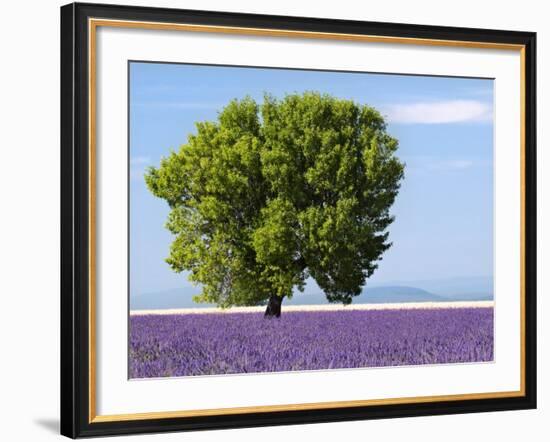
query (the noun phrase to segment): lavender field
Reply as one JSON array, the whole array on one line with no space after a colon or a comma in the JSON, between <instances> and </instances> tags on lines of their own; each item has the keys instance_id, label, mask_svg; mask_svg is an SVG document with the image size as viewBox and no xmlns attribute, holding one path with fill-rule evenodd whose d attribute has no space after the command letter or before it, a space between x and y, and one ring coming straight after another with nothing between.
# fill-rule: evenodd
<instances>
[{"instance_id":1,"label":"lavender field","mask_svg":"<svg viewBox=\"0 0 550 442\"><path fill-rule=\"evenodd\" d=\"M130 317L130 346L129 369L131 378L201 375L370 367L489 361L493 360L493 308L442 308L438 309L414 309L285 312L280 319L265 319L261 313L224 313L157 315L138 315Z\"/></svg>"}]
</instances>

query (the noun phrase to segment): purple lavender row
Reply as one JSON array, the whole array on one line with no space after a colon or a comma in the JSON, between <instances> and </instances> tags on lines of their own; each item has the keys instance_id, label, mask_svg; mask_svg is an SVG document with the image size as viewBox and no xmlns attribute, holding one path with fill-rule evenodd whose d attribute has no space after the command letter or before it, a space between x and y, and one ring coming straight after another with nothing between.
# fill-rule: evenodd
<instances>
[{"instance_id":1,"label":"purple lavender row","mask_svg":"<svg viewBox=\"0 0 550 442\"><path fill-rule=\"evenodd\" d=\"M317 311L287 312L280 319L266 320L261 313L191 314L130 316L130 378L139 378L307 370L490 361L493 360L493 308L458 308L454 309L390 310Z\"/></svg>"}]
</instances>

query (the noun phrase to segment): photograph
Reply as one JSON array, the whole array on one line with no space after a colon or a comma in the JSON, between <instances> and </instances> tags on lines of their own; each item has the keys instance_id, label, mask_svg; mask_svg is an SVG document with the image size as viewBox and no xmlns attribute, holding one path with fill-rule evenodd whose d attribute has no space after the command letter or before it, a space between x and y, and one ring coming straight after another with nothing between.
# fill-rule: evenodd
<instances>
[{"instance_id":1,"label":"photograph","mask_svg":"<svg viewBox=\"0 0 550 442\"><path fill-rule=\"evenodd\" d=\"M333 11L322 17L305 5L301 13L205 10L76 3L60 7L60 389L60 433L70 438L279 426L369 420L373 426L388 419L534 409L537 405L537 114L537 33L527 25L485 27L481 19L468 27L448 21L443 13L432 21L396 20L370 14L338 17Z\"/></svg>"},{"instance_id":2,"label":"photograph","mask_svg":"<svg viewBox=\"0 0 550 442\"><path fill-rule=\"evenodd\" d=\"M146 60L128 60L128 380L202 376L220 376L319 370L361 370L446 364L493 364L495 357L494 311L498 301L494 288L494 114L494 78L407 75L396 72L367 72L161 62Z\"/></svg>"}]
</instances>

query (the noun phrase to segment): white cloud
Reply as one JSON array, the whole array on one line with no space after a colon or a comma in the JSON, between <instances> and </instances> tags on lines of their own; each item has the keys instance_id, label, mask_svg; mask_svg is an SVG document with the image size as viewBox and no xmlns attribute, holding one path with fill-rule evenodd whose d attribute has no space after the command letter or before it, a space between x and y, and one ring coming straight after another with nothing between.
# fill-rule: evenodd
<instances>
[{"instance_id":1,"label":"white cloud","mask_svg":"<svg viewBox=\"0 0 550 442\"><path fill-rule=\"evenodd\" d=\"M477 169L481 168L492 167L493 164L491 160L479 158L443 158L435 156L423 155L418 156L404 157L400 158L406 163L405 173L421 173L450 172L454 171L459 172L465 172L472 169Z\"/></svg>"},{"instance_id":2,"label":"white cloud","mask_svg":"<svg viewBox=\"0 0 550 442\"><path fill-rule=\"evenodd\" d=\"M151 165L151 158L147 156L136 156L130 158L130 180L142 180L144 175L146 166Z\"/></svg>"},{"instance_id":3,"label":"white cloud","mask_svg":"<svg viewBox=\"0 0 550 442\"><path fill-rule=\"evenodd\" d=\"M470 168L474 166L474 162L470 160L463 160L457 159L458 160L433 161L426 164L427 168L434 170L462 170Z\"/></svg>"},{"instance_id":4,"label":"white cloud","mask_svg":"<svg viewBox=\"0 0 550 442\"><path fill-rule=\"evenodd\" d=\"M144 179L145 170L142 168L140 169L131 169L130 172L130 179L133 181L139 181L143 179Z\"/></svg>"},{"instance_id":5,"label":"white cloud","mask_svg":"<svg viewBox=\"0 0 550 442\"><path fill-rule=\"evenodd\" d=\"M130 164L133 165L142 165L149 164L150 162L150 158L146 156L139 156L135 157L132 157L130 160Z\"/></svg>"},{"instance_id":6,"label":"white cloud","mask_svg":"<svg viewBox=\"0 0 550 442\"><path fill-rule=\"evenodd\" d=\"M200 102L178 101L148 101L144 102L135 102L130 105L134 107L145 108L166 108L186 110L217 110L221 109L225 105L218 103Z\"/></svg>"},{"instance_id":7,"label":"white cloud","mask_svg":"<svg viewBox=\"0 0 550 442\"><path fill-rule=\"evenodd\" d=\"M474 100L446 100L448 101L420 102L388 105L383 109L388 118L389 122L394 123L415 124L434 124L468 122L485 122L492 121L493 116L491 103Z\"/></svg>"}]
</instances>

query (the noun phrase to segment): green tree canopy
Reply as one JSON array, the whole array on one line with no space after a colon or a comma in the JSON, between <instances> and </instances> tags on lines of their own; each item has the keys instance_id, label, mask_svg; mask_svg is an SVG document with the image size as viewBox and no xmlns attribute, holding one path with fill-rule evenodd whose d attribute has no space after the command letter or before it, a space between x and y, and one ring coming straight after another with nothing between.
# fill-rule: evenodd
<instances>
[{"instance_id":1,"label":"green tree canopy","mask_svg":"<svg viewBox=\"0 0 550 442\"><path fill-rule=\"evenodd\" d=\"M389 212L398 192L405 167L395 155L399 143L387 133L385 120L375 108L313 92L287 95L282 100L266 95L260 104L249 97L231 101L218 115L217 121L196 122L196 133L188 136L188 142L162 160L158 168L150 167L144 176L147 186L153 194L167 201L171 209L166 226L174 236L167 262L175 272L190 271L189 280L203 285L198 301L216 303L222 307L257 304L273 296L290 298L294 287L303 290L306 279L311 276L325 293L330 302L350 303L375 270L383 252L389 248L387 228L394 219Z\"/></svg>"}]
</instances>

